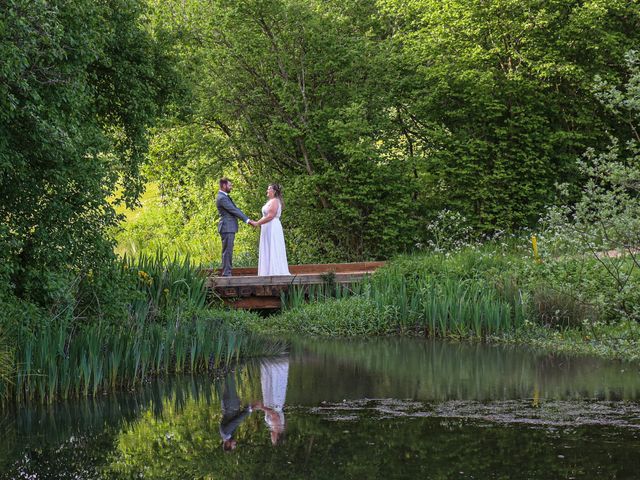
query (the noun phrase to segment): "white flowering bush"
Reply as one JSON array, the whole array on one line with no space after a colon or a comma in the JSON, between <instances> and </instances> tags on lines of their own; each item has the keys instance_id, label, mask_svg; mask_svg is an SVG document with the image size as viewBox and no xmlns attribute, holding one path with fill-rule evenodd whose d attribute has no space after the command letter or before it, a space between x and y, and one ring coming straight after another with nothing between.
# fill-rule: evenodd
<instances>
[{"instance_id":1,"label":"white flowering bush","mask_svg":"<svg viewBox=\"0 0 640 480\"><path fill-rule=\"evenodd\" d=\"M640 320L640 57L636 51L629 51L626 56L629 78L621 88L611 85L596 77L594 92L603 106L618 118L628 131L628 138L624 140L612 137L610 144L604 151L588 150L578 162L578 170L586 179L580 198L575 204L552 208L546 218L548 236L556 245L575 255L584 254L595 260L597 265L614 285L604 302L608 302L620 316ZM567 186L560 186L561 193Z\"/></svg>"},{"instance_id":2,"label":"white flowering bush","mask_svg":"<svg viewBox=\"0 0 640 480\"><path fill-rule=\"evenodd\" d=\"M436 218L431 222L427 224L428 239L425 245L430 249L436 252L454 252L472 246L472 239L473 229L466 219L461 213L447 209L443 209L438 214Z\"/></svg>"}]
</instances>

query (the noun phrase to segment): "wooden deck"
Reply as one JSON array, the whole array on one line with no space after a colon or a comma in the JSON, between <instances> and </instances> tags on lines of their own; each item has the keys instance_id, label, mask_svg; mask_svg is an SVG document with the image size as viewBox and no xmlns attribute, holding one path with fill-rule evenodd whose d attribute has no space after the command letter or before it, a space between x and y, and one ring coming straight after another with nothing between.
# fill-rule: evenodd
<instances>
[{"instance_id":1,"label":"wooden deck","mask_svg":"<svg viewBox=\"0 0 640 480\"><path fill-rule=\"evenodd\" d=\"M223 299L226 304L234 308L249 309L276 309L281 307L281 293L286 292L293 286L303 286L307 288L312 285L321 285L327 283L327 276L331 274L333 283L342 285L357 283L383 265L386 262L358 262L360 263L329 264L289 265L291 276L257 276L257 268L241 268L233 269L231 277L220 277L220 270L207 270L207 287L217 296Z\"/></svg>"}]
</instances>

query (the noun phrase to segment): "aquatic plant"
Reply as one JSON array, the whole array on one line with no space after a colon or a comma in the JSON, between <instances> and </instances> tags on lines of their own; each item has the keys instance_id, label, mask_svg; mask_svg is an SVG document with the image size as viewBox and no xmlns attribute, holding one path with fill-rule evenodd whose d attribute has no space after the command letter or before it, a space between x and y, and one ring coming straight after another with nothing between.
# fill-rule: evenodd
<instances>
[{"instance_id":1,"label":"aquatic plant","mask_svg":"<svg viewBox=\"0 0 640 480\"><path fill-rule=\"evenodd\" d=\"M300 334L318 336L370 336L390 334L394 333L394 324L387 315L381 314L374 302L361 296L352 296L354 297L339 299L331 298L288 310L277 316L268 317L252 324L251 328L257 332L283 335L294 334ZM387 312L391 317L394 313L390 307Z\"/></svg>"},{"instance_id":2,"label":"aquatic plant","mask_svg":"<svg viewBox=\"0 0 640 480\"><path fill-rule=\"evenodd\" d=\"M145 313L152 319L156 318L161 311L169 306L183 305L196 310L207 306L207 298L206 279L200 268L192 263L189 257L179 258L175 256L171 259L166 257L161 250L152 255L141 255L135 260L127 256L123 261L123 269L137 273L138 290L145 294L132 302L130 309L131 313L134 317Z\"/></svg>"},{"instance_id":3,"label":"aquatic plant","mask_svg":"<svg viewBox=\"0 0 640 480\"><path fill-rule=\"evenodd\" d=\"M352 284L327 283L315 285L292 285L287 292L281 293L281 303L283 311L295 309L309 303L313 303L322 302L331 299L342 299L362 293L363 285L363 281Z\"/></svg>"},{"instance_id":4,"label":"aquatic plant","mask_svg":"<svg viewBox=\"0 0 640 480\"><path fill-rule=\"evenodd\" d=\"M299 331L307 334L348 335L402 333L419 334L431 337L443 337L448 336L481 338L511 331L522 325L529 314L530 295L521 285L516 272L505 267L517 255L513 251L507 255L486 249L474 248L457 252L451 256L440 253L399 257L358 284L345 286L328 283L313 287L293 287L283 298L283 314L259 327L262 331L271 328L281 331ZM370 327L362 325L363 319L372 317ZM304 305L308 302L312 304L328 301L328 306ZM352 307L357 304L363 308L358 314ZM362 301L343 300L350 297L361 298ZM371 308L375 308L375 316L369 312ZM352 331L346 325L352 325Z\"/></svg>"},{"instance_id":5,"label":"aquatic plant","mask_svg":"<svg viewBox=\"0 0 640 480\"><path fill-rule=\"evenodd\" d=\"M95 317L85 318L70 314L75 308L65 310L65 314L51 316L39 311L25 312L11 321L11 337L16 346L12 354L11 365L15 365L15 381L12 385L4 382L6 397L17 402L37 400L47 402L59 397L64 398L92 395L120 388L134 388L152 376L171 373L207 372L227 366L241 358L282 352L284 345L280 342L258 338L243 327L255 313L209 309L205 279L200 268L191 264L188 258L168 260L161 252L152 257L142 256L136 261L125 259L122 265L122 280L134 283L133 294L119 318Z\"/></svg>"},{"instance_id":6,"label":"aquatic plant","mask_svg":"<svg viewBox=\"0 0 640 480\"><path fill-rule=\"evenodd\" d=\"M118 388L134 388L152 376L176 372L196 373L213 371L245 357L273 354L283 351L283 344L255 338L254 334L232 328L227 325L237 320L228 317L249 316L249 313L217 311L205 316L183 317L179 311L163 323L142 321L129 327L114 325L103 322L81 325L63 320L52 321L35 331L21 330L15 355L15 383L5 390L9 398L19 402L36 400L49 402L58 397L65 398L96 394Z\"/></svg>"},{"instance_id":7,"label":"aquatic plant","mask_svg":"<svg viewBox=\"0 0 640 480\"><path fill-rule=\"evenodd\" d=\"M9 389L12 382L13 365L12 360L12 352L7 339L1 327L0 328L0 402L6 398Z\"/></svg>"}]
</instances>

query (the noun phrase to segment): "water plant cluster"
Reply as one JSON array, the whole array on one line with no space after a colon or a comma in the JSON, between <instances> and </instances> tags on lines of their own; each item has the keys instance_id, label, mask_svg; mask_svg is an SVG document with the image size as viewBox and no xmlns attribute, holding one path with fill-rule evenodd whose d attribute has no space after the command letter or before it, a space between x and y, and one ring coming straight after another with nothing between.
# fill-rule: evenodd
<instances>
[{"instance_id":1,"label":"water plant cluster","mask_svg":"<svg viewBox=\"0 0 640 480\"><path fill-rule=\"evenodd\" d=\"M329 283L306 293L300 288L287 294L283 313L250 326L258 331L323 336L362 336L395 334L518 341L570 351L625 358L632 358L640 342L640 330L634 317L626 315L622 305L635 303L635 287L640 286L640 275L630 276L628 294L620 296L616 281L590 252L571 250L559 252L554 238L543 235L537 240L534 253L530 236L513 237L465 247L445 253L433 251L397 257L361 284L347 287ZM622 258L620 262L630 262L634 260Z\"/></svg>"},{"instance_id":2,"label":"water plant cluster","mask_svg":"<svg viewBox=\"0 0 640 480\"><path fill-rule=\"evenodd\" d=\"M436 253L399 257L360 284L347 287L330 283L308 291L294 288L285 298L286 309L282 315L268 319L255 327L261 330L273 330L284 333L291 330L318 335L356 335L417 334L433 337L453 336L482 338L512 330L524 324L527 313L528 299L526 292L519 288L515 278L498 275L500 264L506 261L504 256L490 256L477 250L469 249L452 256Z\"/></svg>"},{"instance_id":3,"label":"water plant cluster","mask_svg":"<svg viewBox=\"0 0 640 480\"><path fill-rule=\"evenodd\" d=\"M36 400L50 402L56 399L96 394L120 388L134 388L155 375L188 372L211 372L226 366L242 357L272 353L282 348L278 343L261 341L240 326L240 317L251 317L250 313L209 309L204 278L188 260L169 260L160 253L153 257L142 257L136 261L125 259L120 268L120 280L130 283L130 295L119 318L100 316L83 317L79 315L79 307L62 309L54 315L45 316L34 310L20 321L6 322L5 344L13 346L0 352L0 360L4 359L4 376L0 376L0 392L3 399L19 402Z\"/></svg>"},{"instance_id":4,"label":"water plant cluster","mask_svg":"<svg viewBox=\"0 0 640 480\"><path fill-rule=\"evenodd\" d=\"M44 400L49 401L59 397L64 398L90 394L95 395L104 391L123 387L132 388L143 382L152 375L174 372L204 372L216 369L237 359L249 346L248 338L224 327L221 319L195 317L190 319L170 319L164 324L141 321L126 328L98 323L76 327L69 323L53 322L35 332L23 331L16 354L15 379L6 395L18 401Z\"/></svg>"},{"instance_id":5,"label":"water plant cluster","mask_svg":"<svg viewBox=\"0 0 640 480\"><path fill-rule=\"evenodd\" d=\"M342 335L419 334L431 337L444 337L449 336L481 338L510 330L523 324L526 313L526 296L520 290L505 291L472 278L435 277L420 273L410 277L404 274L402 262L396 261L370 279L352 287L338 286L331 295L331 286L324 287L323 295L318 293L319 289L311 292L308 298L310 305L304 306L304 289L295 289L287 297L287 312L271 322L273 327L284 332L292 324L306 333L325 335Z\"/></svg>"}]
</instances>

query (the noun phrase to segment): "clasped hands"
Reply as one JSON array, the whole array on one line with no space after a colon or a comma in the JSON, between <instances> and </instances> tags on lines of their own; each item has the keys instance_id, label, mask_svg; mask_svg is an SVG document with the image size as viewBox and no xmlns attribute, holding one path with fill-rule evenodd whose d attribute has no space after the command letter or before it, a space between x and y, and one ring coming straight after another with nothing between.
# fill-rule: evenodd
<instances>
[{"instance_id":1,"label":"clasped hands","mask_svg":"<svg viewBox=\"0 0 640 480\"><path fill-rule=\"evenodd\" d=\"M251 409L254 410L261 410L265 412L265 414L273 419L277 419L277 412L272 408L267 406L261 401L255 401L250 404Z\"/></svg>"},{"instance_id":2,"label":"clasped hands","mask_svg":"<svg viewBox=\"0 0 640 480\"><path fill-rule=\"evenodd\" d=\"M256 227L260 227L260 226L257 221L251 220L248 221L248 222L251 226Z\"/></svg>"}]
</instances>

